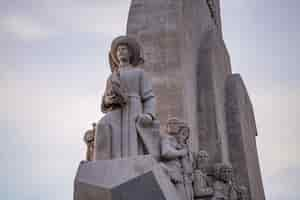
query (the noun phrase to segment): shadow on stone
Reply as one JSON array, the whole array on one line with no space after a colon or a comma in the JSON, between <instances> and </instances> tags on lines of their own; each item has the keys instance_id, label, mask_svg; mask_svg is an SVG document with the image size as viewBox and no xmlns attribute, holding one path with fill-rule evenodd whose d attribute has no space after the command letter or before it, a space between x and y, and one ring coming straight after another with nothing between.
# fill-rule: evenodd
<instances>
[{"instance_id":1,"label":"shadow on stone","mask_svg":"<svg viewBox=\"0 0 300 200\"><path fill-rule=\"evenodd\" d=\"M177 193L173 185L164 173L159 164L151 155L147 156L139 156L125 159L105 160L81 163L75 178L74 189L74 200L130 200L141 199L146 200L150 199L161 200L178 200Z\"/></svg>"}]
</instances>

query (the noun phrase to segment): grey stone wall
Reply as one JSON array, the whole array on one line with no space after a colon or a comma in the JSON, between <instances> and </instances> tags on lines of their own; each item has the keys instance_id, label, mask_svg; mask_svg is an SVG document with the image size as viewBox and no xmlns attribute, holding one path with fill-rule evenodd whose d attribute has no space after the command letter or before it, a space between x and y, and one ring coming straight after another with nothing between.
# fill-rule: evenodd
<instances>
[{"instance_id":1,"label":"grey stone wall","mask_svg":"<svg viewBox=\"0 0 300 200\"><path fill-rule=\"evenodd\" d=\"M182 72L180 52L180 40L179 29L181 4L181 0L164 1L158 0L153 0L149 1L143 0L132 0L131 6L128 18L127 33L130 36L136 37L142 46L144 52L145 64L144 68L152 78L154 90L157 97L157 112L163 128L168 116L176 116L180 118L184 118L184 109L182 101L183 97L183 93L184 73Z\"/></svg>"},{"instance_id":2,"label":"grey stone wall","mask_svg":"<svg viewBox=\"0 0 300 200\"><path fill-rule=\"evenodd\" d=\"M188 122L192 129L191 144L193 150L198 150L200 146L208 150L211 156L214 161L228 160L226 140L226 128L224 112L224 83L227 75L231 73L228 54L222 38L221 32L218 28L211 16L207 2L204 0L200 1L188 0L184 1L178 0L169 1L155 0L151 1L133 0L131 6L128 19L127 30L127 34L137 38L143 47L146 62L144 68L149 73L153 80L155 93L157 94L158 115L163 126L169 114L170 115L182 118Z\"/></svg>"},{"instance_id":3,"label":"grey stone wall","mask_svg":"<svg viewBox=\"0 0 300 200\"><path fill-rule=\"evenodd\" d=\"M196 151L203 149L207 150L213 162L228 161L235 163L240 162L242 166L236 168L236 172L241 175L248 174L244 182L248 184L253 192L253 199L261 200L264 195L258 163L258 159L256 151L255 136L247 142L240 141L240 147L252 150L243 160L239 161L240 156L232 153L236 150L232 148L231 133L228 133L226 99L226 80L232 74L229 54L223 40L222 35L219 0L212 0L215 5L216 19L212 18L211 10L206 0L140 0L132 0L127 25L127 34L136 38L141 44L144 51L145 63L144 68L152 78L157 99L157 112L163 128L169 115L184 119L191 126L191 150ZM250 133L255 127L255 121L248 126ZM244 174L242 167L246 167L248 172ZM242 129L247 133L247 127Z\"/></svg>"},{"instance_id":4,"label":"grey stone wall","mask_svg":"<svg viewBox=\"0 0 300 200\"><path fill-rule=\"evenodd\" d=\"M187 115L188 122L195 124L198 143L197 148L203 148L208 151L212 160L216 162L221 161L228 161L226 133L226 124L224 108L225 101L224 96L225 81L227 76L231 73L230 62L227 50L223 41L221 32L218 28L210 14L210 10L207 1L200 1L186 0L183 5L181 34L182 60L182 66L185 68L186 80L186 101L185 105L189 111Z\"/></svg>"},{"instance_id":5,"label":"grey stone wall","mask_svg":"<svg viewBox=\"0 0 300 200\"><path fill-rule=\"evenodd\" d=\"M257 154L256 141L257 131L256 127L254 114L252 105L245 86L239 74L234 74L229 77L227 81L227 87L226 89L227 93L226 106L227 116L228 136L230 159L237 176L237 181L240 185L244 185L248 187L250 191L251 199L256 199L263 200L265 199L259 164L258 153Z\"/></svg>"}]
</instances>

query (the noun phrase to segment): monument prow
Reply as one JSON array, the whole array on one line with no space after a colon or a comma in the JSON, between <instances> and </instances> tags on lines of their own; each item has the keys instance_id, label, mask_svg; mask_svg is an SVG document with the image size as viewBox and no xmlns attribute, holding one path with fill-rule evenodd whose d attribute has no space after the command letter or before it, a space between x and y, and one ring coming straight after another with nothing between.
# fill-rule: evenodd
<instances>
[{"instance_id":1,"label":"monument prow","mask_svg":"<svg viewBox=\"0 0 300 200\"><path fill-rule=\"evenodd\" d=\"M81 162L74 183L74 200L153 200L265 200L256 145L257 133L253 109L248 93L240 75L232 73L229 55L222 36L219 0L147 0L132 0L127 25L127 35L118 37L112 43L109 55L111 73L107 80L106 86L101 105L104 115L93 128L85 133L84 140L87 146L86 161Z\"/></svg>"}]
</instances>

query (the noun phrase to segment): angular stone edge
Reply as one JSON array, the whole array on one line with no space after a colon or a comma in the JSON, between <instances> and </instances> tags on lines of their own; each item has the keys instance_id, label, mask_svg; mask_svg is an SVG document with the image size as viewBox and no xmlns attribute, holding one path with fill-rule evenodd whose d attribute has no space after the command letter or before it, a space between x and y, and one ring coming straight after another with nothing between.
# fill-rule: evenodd
<instances>
[{"instance_id":1,"label":"angular stone edge","mask_svg":"<svg viewBox=\"0 0 300 200\"><path fill-rule=\"evenodd\" d=\"M226 112L227 128L229 153L231 162L235 173L238 184L246 186L249 190L250 196L252 200L264 200L265 198L260 168L256 142L257 131L253 109L253 107L243 80L239 74L233 74L228 77L226 84Z\"/></svg>"},{"instance_id":2,"label":"angular stone edge","mask_svg":"<svg viewBox=\"0 0 300 200\"><path fill-rule=\"evenodd\" d=\"M123 184L127 184L132 180L138 179L139 177L144 176L148 174L152 174L160 188L164 196L165 200L180 200L178 197L177 191L172 183L161 167L160 163L157 162L154 157L150 155L140 156L125 159L111 160L94 161L88 162L81 162L78 168L74 181L74 188L73 199L77 200L80 194L76 192L78 187L87 187L86 191L92 191L90 194L85 193L85 195L90 196L95 199L95 195L98 193L94 191L101 190L102 186L104 191L106 186L108 190L110 189L122 187ZM109 183L108 185L103 184L96 180L102 177L98 176L97 177L97 173L95 174L95 169L97 168L97 163L104 162L107 163L103 165L109 165L109 163L114 164L112 163L116 161L123 162L133 162L131 165L132 169L137 170L136 175L132 174L128 175L128 177L124 178L125 176L119 180L121 184L114 184ZM90 171L86 176L88 177L83 177L80 173L81 170L85 170L88 168L96 168ZM137 161L140 159L148 162L142 166L136 165L132 160ZM113 193L107 192L107 197L112 198ZM89 190L94 187L98 187L96 190ZM90 176L94 173L95 177Z\"/></svg>"}]
</instances>

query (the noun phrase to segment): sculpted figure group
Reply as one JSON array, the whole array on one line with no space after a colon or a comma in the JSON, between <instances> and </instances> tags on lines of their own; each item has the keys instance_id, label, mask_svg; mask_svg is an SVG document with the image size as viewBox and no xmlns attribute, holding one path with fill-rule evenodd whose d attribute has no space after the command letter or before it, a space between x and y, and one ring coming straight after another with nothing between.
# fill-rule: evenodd
<instances>
[{"instance_id":1,"label":"sculpted figure group","mask_svg":"<svg viewBox=\"0 0 300 200\"><path fill-rule=\"evenodd\" d=\"M140 46L134 39L126 36L120 36L112 42L109 58L111 67L111 74L108 79L105 92L102 101L102 111L106 114L97 124L93 124L93 129L86 132L84 139L87 145L87 161L123 158L140 155L151 154L155 157L173 184L182 200L247 200L247 188L238 186L233 182L232 167L228 164L223 163L217 164L211 164L209 161L209 156L207 152L203 150L195 153L190 151L188 143L190 132L189 126L184 122L175 118L169 118L166 127L166 133L160 133L159 123L155 114L155 98L150 80L144 71L140 66L143 62Z\"/></svg>"}]
</instances>

